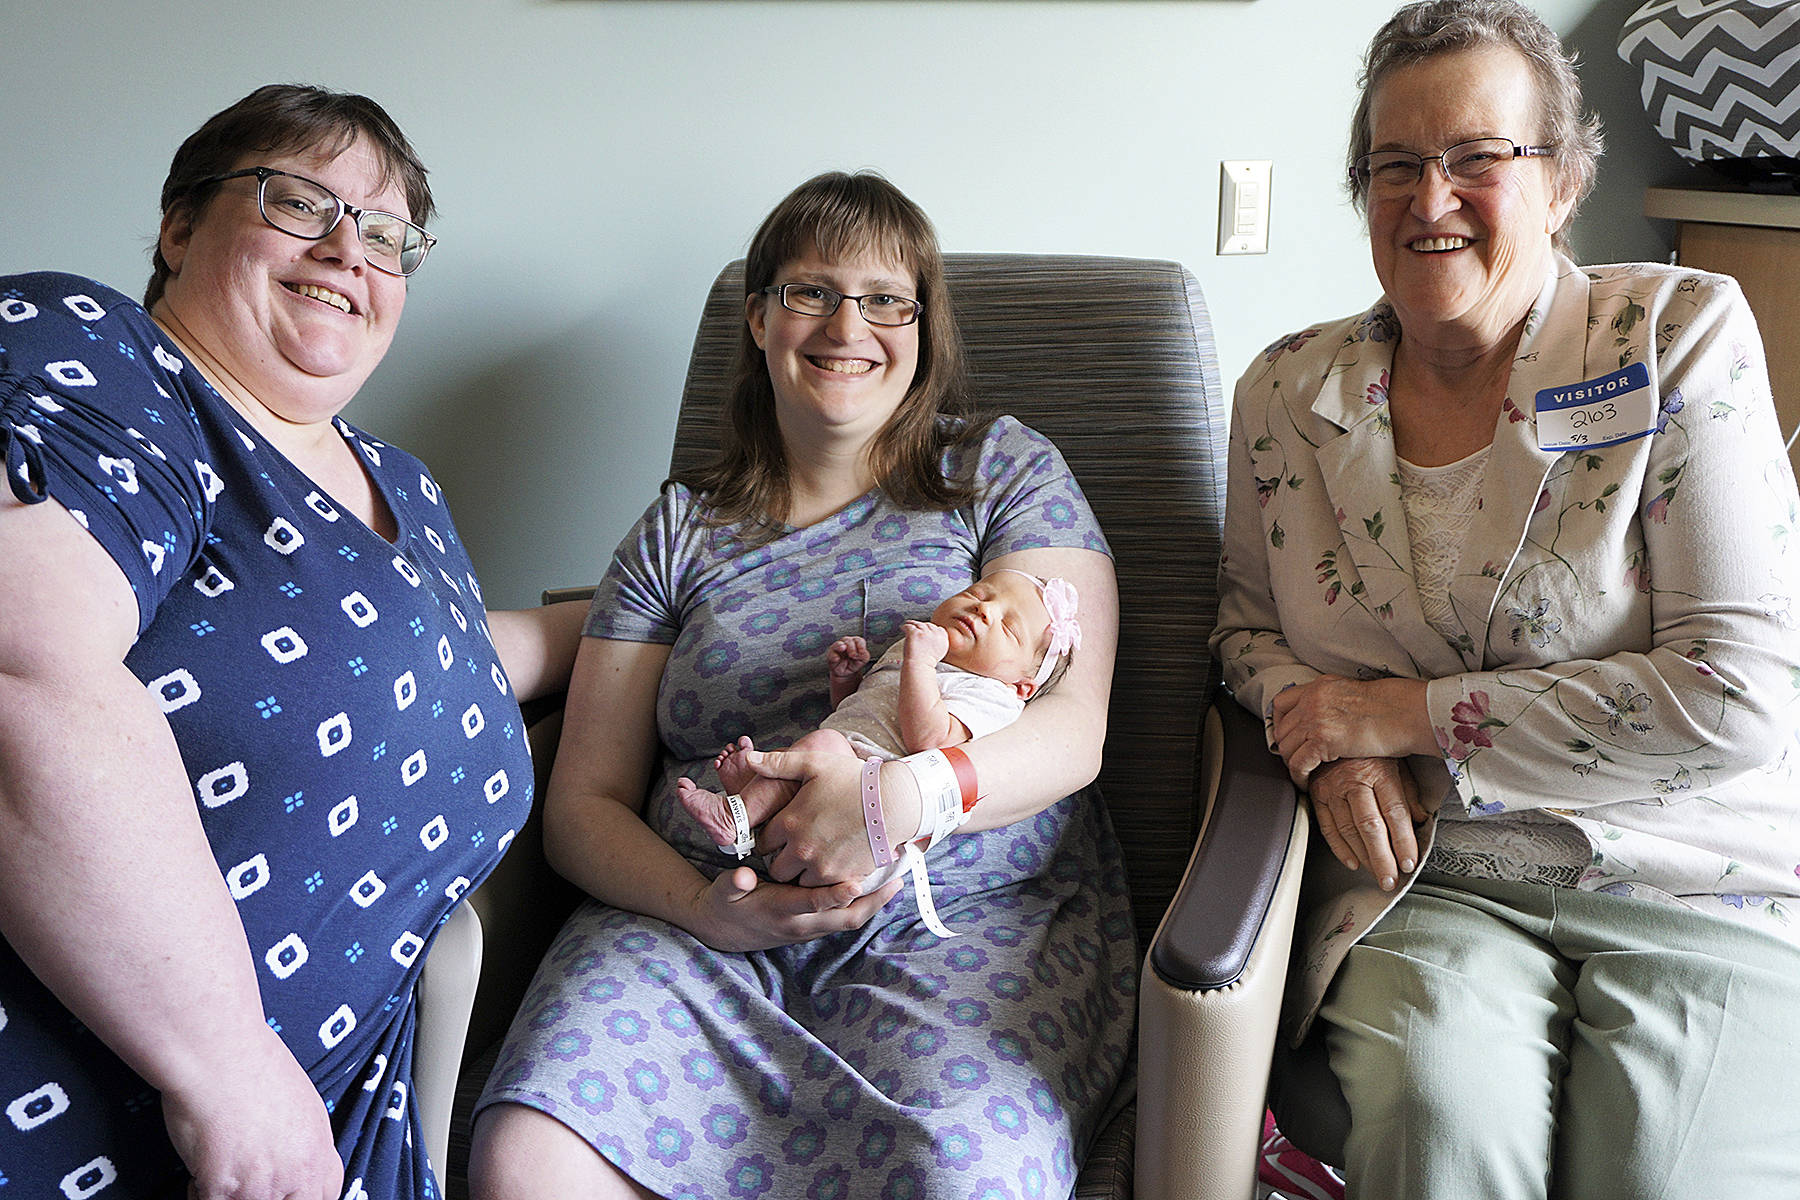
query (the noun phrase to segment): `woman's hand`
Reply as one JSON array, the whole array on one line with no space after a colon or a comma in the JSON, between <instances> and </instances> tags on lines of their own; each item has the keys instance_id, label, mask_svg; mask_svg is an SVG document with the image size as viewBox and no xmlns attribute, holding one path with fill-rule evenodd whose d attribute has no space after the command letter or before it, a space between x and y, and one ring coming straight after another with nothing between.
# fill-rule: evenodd
<instances>
[{"instance_id":1,"label":"woman's hand","mask_svg":"<svg viewBox=\"0 0 1800 1200\"><path fill-rule=\"evenodd\" d=\"M861 806L861 763L852 756L824 751L750 751L744 759L759 776L796 781L802 785L790 802L764 825L757 841L757 851L765 856L770 874L776 880L813 887L860 881L875 869ZM883 815L891 845L913 838L919 824L919 798L909 769L890 762L882 767L880 781Z\"/></svg>"},{"instance_id":2,"label":"woman's hand","mask_svg":"<svg viewBox=\"0 0 1800 1200\"><path fill-rule=\"evenodd\" d=\"M719 951L742 952L796 943L863 926L898 892L904 879L898 877L875 891L859 897L859 883L849 881L825 887L807 887L761 880L751 868L739 866L722 872L696 893L692 923L685 926L706 945Z\"/></svg>"},{"instance_id":3,"label":"woman's hand","mask_svg":"<svg viewBox=\"0 0 1800 1200\"><path fill-rule=\"evenodd\" d=\"M1400 875L1416 868L1419 852L1414 826L1426 819L1417 784L1406 761L1391 757L1353 757L1335 759L1312 772L1308 787L1315 819L1325 841L1339 861L1352 870L1367 869L1383 890L1392 890Z\"/></svg>"},{"instance_id":4,"label":"woman's hand","mask_svg":"<svg viewBox=\"0 0 1800 1200\"><path fill-rule=\"evenodd\" d=\"M194 1086L163 1091L164 1118L172 1144L191 1174L188 1196L193 1200L336 1200L343 1188L343 1164L335 1148L330 1121L321 1098L287 1048L266 1026L241 1053L210 1061L206 1077Z\"/></svg>"},{"instance_id":5,"label":"woman's hand","mask_svg":"<svg viewBox=\"0 0 1800 1200\"><path fill-rule=\"evenodd\" d=\"M1426 681L1394 678L1359 681L1328 675L1279 691L1270 702L1273 744L1284 760L1295 785L1304 789L1319 766L1339 759L1362 757L1396 758L1415 753L1436 754L1438 750L1426 707Z\"/></svg>"}]
</instances>

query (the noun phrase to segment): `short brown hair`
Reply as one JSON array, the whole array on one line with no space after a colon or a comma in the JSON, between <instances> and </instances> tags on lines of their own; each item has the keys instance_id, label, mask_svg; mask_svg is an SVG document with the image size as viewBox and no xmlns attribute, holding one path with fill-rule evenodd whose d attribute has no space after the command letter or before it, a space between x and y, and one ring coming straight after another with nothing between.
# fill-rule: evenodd
<instances>
[{"instance_id":1,"label":"short brown hair","mask_svg":"<svg viewBox=\"0 0 1800 1200\"><path fill-rule=\"evenodd\" d=\"M1372 131L1368 128L1374 92L1390 73L1443 54L1490 47L1512 48L1526 59L1532 72L1544 137L1557 148L1554 164L1559 187L1574 200L1563 226L1552 235L1557 248L1568 251L1567 231L1579 206L1594 184L1603 144L1598 115L1585 111L1576 58L1565 51L1556 35L1531 8L1514 0L1423 0L1400 9L1377 33L1367 49L1359 82L1360 98L1351 123L1347 167L1371 149ZM1350 171L1347 182L1358 211L1366 211L1366 183Z\"/></svg>"},{"instance_id":2,"label":"short brown hair","mask_svg":"<svg viewBox=\"0 0 1800 1200\"><path fill-rule=\"evenodd\" d=\"M331 158L349 148L359 137L368 138L383 166L382 186L398 178L405 194L412 222L428 226L435 212L425 168L400 128L379 104L365 96L298 84L270 84L258 89L211 117L178 147L161 190L160 211L164 217L185 205L196 220L216 190L216 184L200 185L200 181L231 171L245 155L255 152L317 154ZM161 253L160 239L153 253L153 273L146 288L144 304L152 307L161 297L171 270Z\"/></svg>"},{"instance_id":3,"label":"short brown hair","mask_svg":"<svg viewBox=\"0 0 1800 1200\"><path fill-rule=\"evenodd\" d=\"M757 296L783 266L813 250L829 260L871 253L910 269L916 279L922 310L918 366L908 393L871 448L871 459L878 483L902 507L948 509L968 502L974 493L969 481L945 478L941 459L947 447L975 433L960 337L945 285L943 263L935 230L924 212L881 174L868 171L828 172L807 180L782 200L763 222L746 253L745 296ZM785 518L790 496L767 361L746 321L741 334L732 393L726 404L727 444L713 462L681 480L706 495L712 521L722 525L744 522L769 527Z\"/></svg>"}]
</instances>

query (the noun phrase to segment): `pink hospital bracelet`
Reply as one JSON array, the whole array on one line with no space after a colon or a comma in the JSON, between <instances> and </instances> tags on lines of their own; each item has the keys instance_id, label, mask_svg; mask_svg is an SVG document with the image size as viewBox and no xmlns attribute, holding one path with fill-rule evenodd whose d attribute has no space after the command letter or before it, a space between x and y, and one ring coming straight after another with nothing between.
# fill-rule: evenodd
<instances>
[{"instance_id":1,"label":"pink hospital bracelet","mask_svg":"<svg viewBox=\"0 0 1800 1200\"><path fill-rule=\"evenodd\" d=\"M862 772L862 792L863 814L869 843L877 868L891 864L896 858L886 832L879 786L880 770L883 760L872 755L865 763Z\"/></svg>"}]
</instances>

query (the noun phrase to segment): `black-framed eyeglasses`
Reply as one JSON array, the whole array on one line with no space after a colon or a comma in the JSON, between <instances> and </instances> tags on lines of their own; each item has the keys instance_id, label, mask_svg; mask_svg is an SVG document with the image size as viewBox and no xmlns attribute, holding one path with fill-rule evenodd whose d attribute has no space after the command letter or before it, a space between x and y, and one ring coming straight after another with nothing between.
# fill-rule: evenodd
<instances>
[{"instance_id":1,"label":"black-framed eyeglasses","mask_svg":"<svg viewBox=\"0 0 1800 1200\"><path fill-rule=\"evenodd\" d=\"M915 323L922 313L923 305L917 300L888 293L879 293L851 296L817 284L789 283L764 287L759 294L775 294L784 308L803 315L825 317L833 315L843 300L855 300L863 319L871 324L886 326L903 326Z\"/></svg>"},{"instance_id":2,"label":"black-framed eyeglasses","mask_svg":"<svg viewBox=\"0 0 1800 1200\"><path fill-rule=\"evenodd\" d=\"M416 272L437 240L422 227L394 213L354 207L319 182L288 172L259 166L201 179L192 185L192 189L254 175L258 181L258 207L264 221L277 230L304 240L319 241L331 235L346 214L354 221L366 261L375 268L391 275L408 276Z\"/></svg>"},{"instance_id":3,"label":"black-framed eyeglasses","mask_svg":"<svg viewBox=\"0 0 1800 1200\"><path fill-rule=\"evenodd\" d=\"M1360 156L1352 163L1351 179L1380 192L1395 193L1411 189L1421 180L1425 163L1436 161L1448 182L1456 186L1475 188L1493 186L1505 176L1508 165L1516 158L1547 157L1555 155L1556 147L1550 145L1530 146L1516 144L1505 138L1494 137L1469 140L1449 147L1440 154L1425 156L1402 150L1382 150Z\"/></svg>"}]
</instances>

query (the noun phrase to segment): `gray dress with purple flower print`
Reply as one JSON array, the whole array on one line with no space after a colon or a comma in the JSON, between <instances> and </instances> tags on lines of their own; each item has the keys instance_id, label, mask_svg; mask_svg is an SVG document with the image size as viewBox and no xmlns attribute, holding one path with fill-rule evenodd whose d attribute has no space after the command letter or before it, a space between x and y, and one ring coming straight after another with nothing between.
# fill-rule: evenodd
<instances>
[{"instance_id":1,"label":"gray dress with purple flower print","mask_svg":"<svg viewBox=\"0 0 1800 1200\"><path fill-rule=\"evenodd\" d=\"M923 926L909 893L901 893L864 928L762 953L716 953L671 924L588 901L573 915L537 973L480 1104L514 1101L555 1115L646 1188L686 1200L1067 1197L1086 1146L1115 1106L1128 1069L1135 1001L1135 949L1120 852L1097 794L1089 790L1006 828L952 836L931 852L931 879L940 914L959 936L943 941ZM1089 507L1055 447L1035 431L1002 417L974 447L982 494L970 507L943 513L901 511L876 490L820 523L751 549L699 521L692 493L671 484L619 548L589 616L589 635L672 644L657 701L663 751L645 814L650 825L709 875L729 864L674 800L674 781L684 773L701 779L719 746L743 733L776 747L814 728L829 710L824 651L836 638L858 633L879 646L898 636L902 622L968 585L991 559L1033 547L1107 548Z\"/></svg>"}]
</instances>

